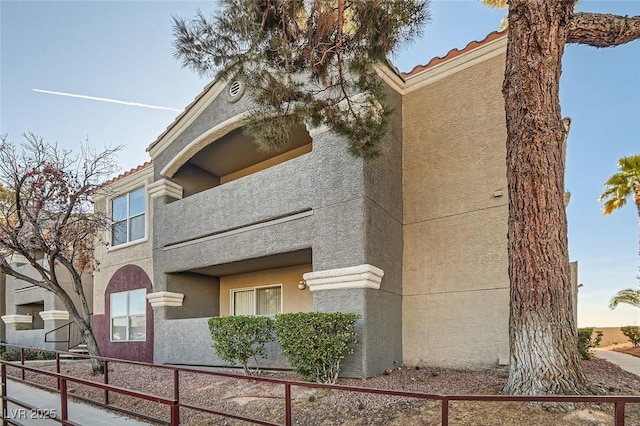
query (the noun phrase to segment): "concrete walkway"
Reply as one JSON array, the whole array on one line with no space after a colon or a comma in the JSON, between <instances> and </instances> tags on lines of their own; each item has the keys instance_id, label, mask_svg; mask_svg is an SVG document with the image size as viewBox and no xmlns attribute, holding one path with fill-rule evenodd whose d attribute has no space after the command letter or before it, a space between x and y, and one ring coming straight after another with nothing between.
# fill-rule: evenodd
<instances>
[{"instance_id":1,"label":"concrete walkway","mask_svg":"<svg viewBox=\"0 0 640 426\"><path fill-rule=\"evenodd\" d=\"M149 424L127 418L114 412L101 409L85 404L68 401L69 420L81 425L112 426L140 426ZM7 384L7 395L13 398L39 408L46 412L55 410L57 416L61 416L59 395L9 380ZM39 417L37 412L14 405L9 403L7 417L23 425L59 425L59 423L49 419Z\"/></svg>"},{"instance_id":2,"label":"concrete walkway","mask_svg":"<svg viewBox=\"0 0 640 426\"><path fill-rule=\"evenodd\" d=\"M632 356L627 354L601 349L595 349L595 355L599 358L604 359L612 363L617 365L621 368L634 374L640 376L640 358Z\"/></svg>"}]
</instances>

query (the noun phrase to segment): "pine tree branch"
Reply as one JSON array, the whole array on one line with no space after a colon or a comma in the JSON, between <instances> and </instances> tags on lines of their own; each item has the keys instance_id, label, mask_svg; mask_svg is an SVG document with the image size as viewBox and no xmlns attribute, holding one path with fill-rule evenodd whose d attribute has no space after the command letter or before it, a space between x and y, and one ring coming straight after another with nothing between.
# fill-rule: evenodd
<instances>
[{"instance_id":1,"label":"pine tree branch","mask_svg":"<svg viewBox=\"0 0 640 426\"><path fill-rule=\"evenodd\" d=\"M569 22L567 43L585 44L596 47L611 47L616 46L640 39L640 16L631 17L608 14L584 13L576 13Z\"/></svg>"}]
</instances>

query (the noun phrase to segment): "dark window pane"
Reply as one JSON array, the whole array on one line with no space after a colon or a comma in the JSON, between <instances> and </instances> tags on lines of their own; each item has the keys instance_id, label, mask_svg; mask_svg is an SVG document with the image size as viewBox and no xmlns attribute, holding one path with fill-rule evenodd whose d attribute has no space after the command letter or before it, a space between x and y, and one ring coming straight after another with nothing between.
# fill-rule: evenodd
<instances>
[{"instance_id":1,"label":"dark window pane","mask_svg":"<svg viewBox=\"0 0 640 426\"><path fill-rule=\"evenodd\" d=\"M127 242L127 224L126 220L121 222L115 223L112 226L112 246L116 246Z\"/></svg>"}]
</instances>

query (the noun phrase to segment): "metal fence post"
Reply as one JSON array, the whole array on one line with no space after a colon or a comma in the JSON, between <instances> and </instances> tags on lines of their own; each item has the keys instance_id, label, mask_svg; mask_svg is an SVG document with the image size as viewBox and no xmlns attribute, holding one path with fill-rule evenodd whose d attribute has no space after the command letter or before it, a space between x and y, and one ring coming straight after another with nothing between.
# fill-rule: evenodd
<instances>
[{"instance_id":1,"label":"metal fence post","mask_svg":"<svg viewBox=\"0 0 640 426\"><path fill-rule=\"evenodd\" d=\"M449 405L449 400L446 396L441 399L441 422L442 426L448 426Z\"/></svg>"},{"instance_id":2,"label":"metal fence post","mask_svg":"<svg viewBox=\"0 0 640 426\"><path fill-rule=\"evenodd\" d=\"M625 424L625 402L623 401L618 401L614 403L615 411L615 426L624 426Z\"/></svg>"},{"instance_id":3,"label":"metal fence post","mask_svg":"<svg viewBox=\"0 0 640 426\"><path fill-rule=\"evenodd\" d=\"M68 405L67 382L65 378L60 378L60 389L61 419L64 421L68 420Z\"/></svg>"},{"instance_id":4,"label":"metal fence post","mask_svg":"<svg viewBox=\"0 0 640 426\"><path fill-rule=\"evenodd\" d=\"M103 362L104 370L104 384L109 384L109 375L108 370L109 366L108 361L104 360ZM105 405L109 405L109 391L105 389L104 392L104 403Z\"/></svg>"},{"instance_id":5,"label":"metal fence post","mask_svg":"<svg viewBox=\"0 0 640 426\"><path fill-rule=\"evenodd\" d=\"M2 411L3 425L7 425L6 419L8 418L8 406L6 398L7 396L7 389L6 391L7 382L6 365L3 361L0 366L0 372L2 383L1 382L2 392L1 390L2 398Z\"/></svg>"},{"instance_id":6,"label":"metal fence post","mask_svg":"<svg viewBox=\"0 0 640 426\"><path fill-rule=\"evenodd\" d=\"M179 424L179 408L178 401L174 400L170 407L170 425L173 426L178 426Z\"/></svg>"},{"instance_id":7,"label":"metal fence post","mask_svg":"<svg viewBox=\"0 0 640 426\"><path fill-rule=\"evenodd\" d=\"M179 403L180 399L179 384L179 370L175 369L174 370L173 378L174 384L174 400L177 401L177 405L175 407L176 414L175 415L179 422Z\"/></svg>"},{"instance_id":8,"label":"metal fence post","mask_svg":"<svg viewBox=\"0 0 640 426\"><path fill-rule=\"evenodd\" d=\"M24 366L25 364L25 350L22 346L20 349L21 363L21 365ZM25 378L25 371L23 367L21 370L21 378L24 382Z\"/></svg>"},{"instance_id":9,"label":"metal fence post","mask_svg":"<svg viewBox=\"0 0 640 426\"><path fill-rule=\"evenodd\" d=\"M291 426L292 424L292 418L291 395L291 385L287 383L286 385L285 383L285 422L286 426Z\"/></svg>"},{"instance_id":10,"label":"metal fence post","mask_svg":"<svg viewBox=\"0 0 640 426\"><path fill-rule=\"evenodd\" d=\"M55 353L56 359L56 373L59 374L60 374L60 357L58 352ZM60 379L58 376L57 383L57 389L60 390Z\"/></svg>"}]
</instances>

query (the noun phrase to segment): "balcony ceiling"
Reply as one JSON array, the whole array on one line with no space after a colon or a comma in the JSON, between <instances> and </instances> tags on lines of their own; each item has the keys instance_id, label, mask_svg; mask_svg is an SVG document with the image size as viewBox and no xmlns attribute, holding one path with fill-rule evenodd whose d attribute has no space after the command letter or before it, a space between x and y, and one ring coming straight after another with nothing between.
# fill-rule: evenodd
<instances>
[{"instance_id":1,"label":"balcony ceiling","mask_svg":"<svg viewBox=\"0 0 640 426\"><path fill-rule=\"evenodd\" d=\"M189 162L217 176L224 176L228 174L261 162L279 154L304 145L311 143L311 138L303 125L291 131L291 139L289 144L277 150L260 151L254 141L254 138L243 133L242 129L237 129L210 144L195 155Z\"/></svg>"},{"instance_id":2,"label":"balcony ceiling","mask_svg":"<svg viewBox=\"0 0 640 426\"><path fill-rule=\"evenodd\" d=\"M304 249L291 252L278 254L259 258L248 259L229 263L190 270L189 272L212 276L225 276L278 268L312 263L312 253L311 249Z\"/></svg>"}]
</instances>

